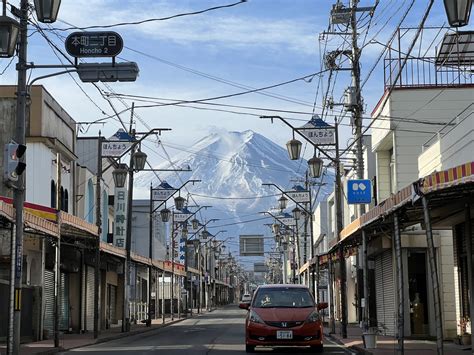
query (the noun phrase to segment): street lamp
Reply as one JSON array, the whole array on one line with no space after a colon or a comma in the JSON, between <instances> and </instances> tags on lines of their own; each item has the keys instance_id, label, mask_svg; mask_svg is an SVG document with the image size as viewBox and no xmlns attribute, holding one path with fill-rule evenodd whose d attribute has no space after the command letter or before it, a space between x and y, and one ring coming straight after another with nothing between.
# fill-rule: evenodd
<instances>
[{"instance_id":1,"label":"street lamp","mask_svg":"<svg viewBox=\"0 0 474 355\"><path fill-rule=\"evenodd\" d=\"M296 207L292 210L293 216L296 221L300 219L302 212L298 207Z\"/></svg>"},{"instance_id":2,"label":"street lamp","mask_svg":"<svg viewBox=\"0 0 474 355\"><path fill-rule=\"evenodd\" d=\"M180 196L179 196L174 199L176 209L178 210L182 210L186 201L186 199Z\"/></svg>"},{"instance_id":3,"label":"street lamp","mask_svg":"<svg viewBox=\"0 0 474 355\"><path fill-rule=\"evenodd\" d=\"M288 200L282 193L282 195L278 201L279 203L280 208L282 211L286 209L288 201Z\"/></svg>"},{"instance_id":4,"label":"street lamp","mask_svg":"<svg viewBox=\"0 0 474 355\"><path fill-rule=\"evenodd\" d=\"M196 218L195 218L191 221L193 230L195 230L199 228L199 220Z\"/></svg>"},{"instance_id":5,"label":"street lamp","mask_svg":"<svg viewBox=\"0 0 474 355\"><path fill-rule=\"evenodd\" d=\"M321 176L323 168L323 161L321 158L314 156L314 157L308 160L309 173L310 177L314 178L318 178Z\"/></svg>"},{"instance_id":6,"label":"street lamp","mask_svg":"<svg viewBox=\"0 0 474 355\"><path fill-rule=\"evenodd\" d=\"M56 21L58 14L61 0L35 0L34 2L37 16L38 20L43 23L52 23Z\"/></svg>"},{"instance_id":7,"label":"street lamp","mask_svg":"<svg viewBox=\"0 0 474 355\"><path fill-rule=\"evenodd\" d=\"M273 234L278 235L280 230L280 224L278 223L274 223L272 226L272 228Z\"/></svg>"},{"instance_id":8,"label":"street lamp","mask_svg":"<svg viewBox=\"0 0 474 355\"><path fill-rule=\"evenodd\" d=\"M160 210L160 213L162 221L163 222L165 223L169 221L171 213L171 211L167 208L163 208L165 209Z\"/></svg>"},{"instance_id":9,"label":"street lamp","mask_svg":"<svg viewBox=\"0 0 474 355\"><path fill-rule=\"evenodd\" d=\"M209 232L205 229L201 232L201 236L203 240L207 239L208 235L209 237Z\"/></svg>"},{"instance_id":10,"label":"street lamp","mask_svg":"<svg viewBox=\"0 0 474 355\"><path fill-rule=\"evenodd\" d=\"M112 173L115 186L118 188L122 188L125 186L126 178L127 178L128 170L125 164L119 164L119 165Z\"/></svg>"},{"instance_id":11,"label":"street lamp","mask_svg":"<svg viewBox=\"0 0 474 355\"><path fill-rule=\"evenodd\" d=\"M300 156L302 145L301 141L298 140L293 137L294 138L289 141L288 141L286 145L287 147L288 153L291 160L298 160Z\"/></svg>"},{"instance_id":12,"label":"street lamp","mask_svg":"<svg viewBox=\"0 0 474 355\"><path fill-rule=\"evenodd\" d=\"M140 150L139 150L135 152L132 157L133 167L135 171L140 171L144 170L146 162L147 155L143 152Z\"/></svg>"},{"instance_id":13,"label":"street lamp","mask_svg":"<svg viewBox=\"0 0 474 355\"><path fill-rule=\"evenodd\" d=\"M13 19L4 15L0 17L0 57L9 58L14 56L20 27L19 23Z\"/></svg>"},{"instance_id":14,"label":"street lamp","mask_svg":"<svg viewBox=\"0 0 474 355\"><path fill-rule=\"evenodd\" d=\"M444 4L446 12L450 26L455 27L461 27L465 26L469 23L469 19L472 6L472 0L444 0Z\"/></svg>"}]
</instances>

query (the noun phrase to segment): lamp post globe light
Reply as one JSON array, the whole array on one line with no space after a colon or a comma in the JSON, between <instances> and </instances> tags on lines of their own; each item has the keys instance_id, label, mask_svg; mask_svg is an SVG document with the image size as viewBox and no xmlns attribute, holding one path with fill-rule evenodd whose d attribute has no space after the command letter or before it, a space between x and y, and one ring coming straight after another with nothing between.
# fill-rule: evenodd
<instances>
[{"instance_id":1,"label":"lamp post globe light","mask_svg":"<svg viewBox=\"0 0 474 355\"><path fill-rule=\"evenodd\" d=\"M133 167L135 171L141 171L144 169L146 162L147 157L146 153L145 153L140 150L138 150L133 154L132 159L133 163Z\"/></svg>"},{"instance_id":2,"label":"lamp post globe light","mask_svg":"<svg viewBox=\"0 0 474 355\"><path fill-rule=\"evenodd\" d=\"M171 211L167 208L163 208L165 209L160 210L160 213L162 221L163 222L165 223L169 221L171 213Z\"/></svg>"},{"instance_id":3,"label":"lamp post globe light","mask_svg":"<svg viewBox=\"0 0 474 355\"><path fill-rule=\"evenodd\" d=\"M278 235L280 231L280 225L279 223L276 223L272 224L272 230L273 234Z\"/></svg>"},{"instance_id":4,"label":"lamp post globe light","mask_svg":"<svg viewBox=\"0 0 474 355\"><path fill-rule=\"evenodd\" d=\"M7 16L0 16L0 57L5 58L10 58L14 56L20 27L19 23L13 19Z\"/></svg>"},{"instance_id":5,"label":"lamp post globe light","mask_svg":"<svg viewBox=\"0 0 474 355\"><path fill-rule=\"evenodd\" d=\"M288 200L282 193L282 195L278 201L279 202L279 206L282 211L286 209Z\"/></svg>"},{"instance_id":6,"label":"lamp post globe light","mask_svg":"<svg viewBox=\"0 0 474 355\"><path fill-rule=\"evenodd\" d=\"M56 21L58 14L61 0L36 0L34 1L37 17L40 22L47 23L52 23Z\"/></svg>"},{"instance_id":7,"label":"lamp post globe light","mask_svg":"<svg viewBox=\"0 0 474 355\"><path fill-rule=\"evenodd\" d=\"M174 199L176 209L178 210L182 210L186 201L186 199L180 196L179 196Z\"/></svg>"},{"instance_id":8,"label":"lamp post globe light","mask_svg":"<svg viewBox=\"0 0 474 355\"><path fill-rule=\"evenodd\" d=\"M314 157L308 160L309 175L313 178L318 178L321 176L323 168L323 161L321 158L314 156Z\"/></svg>"},{"instance_id":9,"label":"lamp post globe light","mask_svg":"<svg viewBox=\"0 0 474 355\"><path fill-rule=\"evenodd\" d=\"M295 207L292 211L294 219L297 221L301 218L302 211L297 207Z\"/></svg>"},{"instance_id":10,"label":"lamp post globe light","mask_svg":"<svg viewBox=\"0 0 474 355\"><path fill-rule=\"evenodd\" d=\"M455 27L461 27L465 26L469 23L469 19L472 6L472 0L444 0L444 4L446 12L450 26Z\"/></svg>"},{"instance_id":11,"label":"lamp post globe light","mask_svg":"<svg viewBox=\"0 0 474 355\"><path fill-rule=\"evenodd\" d=\"M199 227L199 220L195 218L191 221L193 230L197 230Z\"/></svg>"},{"instance_id":12,"label":"lamp post globe light","mask_svg":"<svg viewBox=\"0 0 474 355\"><path fill-rule=\"evenodd\" d=\"M124 188L128 173L128 170L125 164L119 164L119 165L112 173L115 186L115 187L120 188Z\"/></svg>"},{"instance_id":13,"label":"lamp post globe light","mask_svg":"<svg viewBox=\"0 0 474 355\"><path fill-rule=\"evenodd\" d=\"M297 140L293 138L289 141L286 144L289 156L291 160L298 160L300 156L302 145L301 141Z\"/></svg>"}]
</instances>

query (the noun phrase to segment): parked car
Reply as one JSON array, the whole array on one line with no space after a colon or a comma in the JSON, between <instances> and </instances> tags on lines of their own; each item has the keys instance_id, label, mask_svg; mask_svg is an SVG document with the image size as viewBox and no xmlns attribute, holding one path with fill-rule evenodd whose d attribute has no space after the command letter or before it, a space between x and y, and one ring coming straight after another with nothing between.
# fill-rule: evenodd
<instances>
[{"instance_id":1,"label":"parked car","mask_svg":"<svg viewBox=\"0 0 474 355\"><path fill-rule=\"evenodd\" d=\"M251 300L252 300L252 296L249 294L247 293L242 296L241 303L246 303L250 304Z\"/></svg>"},{"instance_id":2,"label":"parked car","mask_svg":"<svg viewBox=\"0 0 474 355\"><path fill-rule=\"evenodd\" d=\"M250 305L241 303L240 307L248 310L245 326L246 330L246 352L254 352L257 346L309 346L317 352L323 352L323 330L318 308L308 288L303 285L263 285L257 289Z\"/></svg>"}]
</instances>

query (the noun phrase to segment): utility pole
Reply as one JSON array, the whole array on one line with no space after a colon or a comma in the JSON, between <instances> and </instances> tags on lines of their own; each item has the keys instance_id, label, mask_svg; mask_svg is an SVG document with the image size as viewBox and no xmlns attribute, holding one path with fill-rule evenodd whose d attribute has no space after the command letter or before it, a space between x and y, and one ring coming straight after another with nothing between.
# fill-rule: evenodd
<instances>
[{"instance_id":1,"label":"utility pole","mask_svg":"<svg viewBox=\"0 0 474 355\"><path fill-rule=\"evenodd\" d=\"M357 7L359 0L350 0L351 14L350 27L351 25L352 53L352 83L355 95L355 103L352 109L353 123L355 127L356 152L357 178L360 179L364 179L364 166L363 153L362 130L362 113L363 109L360 79L360 50L358 46L357 19ZM365 204L358 204L358 213L359 217L365 213Z\"/></svg>"},{"instance_id":2,"label":"utility pole","mask_svg":"<svg viewBox=\"0 0 474 355\"><path fill-rule=\"evenodd\" d=\"M95 192L96 196L96 225L98 229L98 236L95 248L95 260L94 264L95 268L94 277L94 322L93 333L94 339L98 339L100 328L100 264L101 266L100 257L100 244L102 228L101 207L101 191L102 169L102 138L100 130L99 132L97 154L96 190Z\"/></svg>"},{"instance_id":3,"label":"utility pole","mask_svg":"<svg viewBox=\"0 0 474 355\"><path fill-rule=\"evenodd\" d=\"M55 348L59 348L59 328L60 308L59 295L61 279L60 276L60 249L61 247L60 236L59 236L56 243L55 258L54 288L54 344ZM56 157L56 161L57 165L56 174L57 183L56 188L56 206L57 212L58 224L60 227L61 221L60 216L60 212L62 208L61 181L61 167L62 169L61 160L61 154L57 152Z\"/></svg>"},{"instance_id":4,"label":"utility pole","mask_svg":"<svg viewBox=\"0 0 474 355\"><path fill-rule=\"evenodd\" d=\"M12 272L14 280L9 281L14 283L14 291L13 318L10 311L9 338L7 344L7 354L18 354L20 349L21 325L21 307L23 252L23 241L24 209L23 209L25 197L25 174L20 174L18 181L18 188L13 189L13 206L15 210L15 227L11 242L12 248L10 252ZM18 60L17 69L18 73L17 94L16 119L15 139L18 144L26 145L25 131L26 121L26 106L29 95L27 91L27 43L28 35L27 31L28 19L28 0L21 0L20 5L20 30L18 46Z\"/></svg>"},{"instance_id":5,"label":"utility pole","mask_svg":"<svg viewBox=\"0 0 474 355\"><path fill-rule=\"evenodd\" d=\"M336 157L334 162L336 166L335 167L336 174L335 181L336 186L335 187L336 221L336 237L339 242L340 234L343 228L342 196L341 173L340 168L339 145L338 125L337 118L335 118L335 147ZM341 303L341 334L343 338L347 338L347 320L348 316L347 311L347 300L346 265L346 261L342 244L340 244L338 248L338 255L340 270Z\"/></svg>"}]
</instances>

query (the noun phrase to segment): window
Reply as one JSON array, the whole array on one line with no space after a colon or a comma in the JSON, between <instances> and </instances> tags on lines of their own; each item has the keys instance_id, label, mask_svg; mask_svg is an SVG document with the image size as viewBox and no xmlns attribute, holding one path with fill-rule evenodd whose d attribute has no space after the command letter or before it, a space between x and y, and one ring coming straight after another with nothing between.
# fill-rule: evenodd
<instances>
[{"instance_id":1,"label":"window","mask_svg":"<svg viewBox=\"0 0 474 355\"><path fill-rule=\"evenodd\" d=\"M51 189L50 193L51 199L50 204L51 208L56 208L56 184L54 180L51 180L50 189Z\"/></svg>"},{"instance_id":2,"label":"window","mask_svg":"<svg viewBox=\"0 0 474 355\"><path fill-rule=\"evenodd\" d=\"M93 223L94 221L94 187L92 181L92 179L89 179L87 185L87 196L84 215L85 215L85 220L89 222L89 223Z\"/></svg>"},{"instance_id":3,"label":"window","mask_svg":"<svg viewBox=\"0 0 474 355\"><path fill-rule=\"evenodd\" d=\"M69 202L68 190L66 188L64 194L64 199L63 210L66 212L68 212Z\"/></svg>"}]
</instances>

